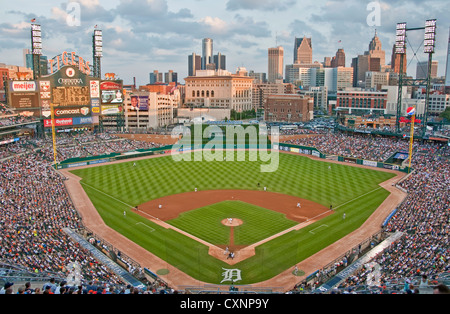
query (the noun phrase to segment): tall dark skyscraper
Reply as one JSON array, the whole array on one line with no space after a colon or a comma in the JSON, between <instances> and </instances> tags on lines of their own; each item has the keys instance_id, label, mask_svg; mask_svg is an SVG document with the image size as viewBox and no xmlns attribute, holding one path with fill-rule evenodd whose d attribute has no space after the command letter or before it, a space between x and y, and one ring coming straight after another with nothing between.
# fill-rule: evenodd
<instances>
[{"instance_id":1,"label":"tall dark skyscraper","mask_svg":"<svg viewBox=\"0 0 450 314\"><path fill-rule=\"evenodd\" d=\"M227 56L223 55L220 52L216 55L214 55L213 62L215 65L215 69L218 70L226 70L226 57Z\"/></svg>"},{"instance_id":2,"label":"tall dark skyscraper","mask_svg":"<svg viewBox=\"0 0 450 314\"><path fill-rule=\"evenodd\" d=\"M202 60L201 56L196 54L197 53L193 53L193 54L188 56L188 76L195 76L197 70L201 70Z\"/></svg>"}]
</instances>

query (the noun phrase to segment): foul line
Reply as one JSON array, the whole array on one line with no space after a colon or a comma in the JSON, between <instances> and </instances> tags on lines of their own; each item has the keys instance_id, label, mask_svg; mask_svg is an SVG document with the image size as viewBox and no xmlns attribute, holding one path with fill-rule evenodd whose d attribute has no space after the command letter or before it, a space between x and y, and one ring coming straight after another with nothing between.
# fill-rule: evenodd
<instances>
[{"instance_id":1,"label":"foul line","mask_svg":"<svg viewBox=\"0 0 450 314\"><path fill-rule=\"evenodd\" d=\"M342 204L341 204L333 209L334 210L335 210L349 203L353 202L353 201L365 196L373 192L383 188L383 186L382 188L381 186L377 188L364 194L357 197L353 199Z\"/></svg>"},{"instance_id":2,"label":"foul line","mask_svg":"<svg viewBox=\"0 0 450 314\"><path fill-rule=\"evenodd\" d=\"M315 234L314 230L315 232L318 228L319 229L323 227L327 228L329 226L325 224L321 225L319 227L315 228L314 229L309 231L311 234Z\"/></svg>"},{"instance_id":3,"label":"foul line","mask_svg":"<svg viewBox=\"0 0 450 314\"><path fill-rule=\"evenodd\" d=\"M138 225L142 225L150 229L150 232L154 232L155 230L155 229L142 222L139 222L135 224Z\"/></svg>"},{"instance_id":4,"label":"foul line","mask_svg":"<svg viewBox=\"0 0 450 314\"><path fill-rule=\"evenodd\" d=\"M89 187L111 198L125 205L130 207L131 208L135 208L135 206L133 206L122 201L104 192L97 189L86 183L84 183L80 181L80 183ZM136 210L151 217L154 219L158 219L159 220L158 218L144 212L139 210Z\"/></svg>"},{"instance_id":5,"label":"foul line","mask_svg":"<svg viewBox=\"0 0 450 314\"><path fill-rule=\"evenodd\" d=\"M131 207L129 208L133 208L135 207L122 201L102 191L97 189L90 185L86 183L84 183L80 181L81 184L84 185L85 185L105 195L125 205Z\"/></svg>"}]
</instances>

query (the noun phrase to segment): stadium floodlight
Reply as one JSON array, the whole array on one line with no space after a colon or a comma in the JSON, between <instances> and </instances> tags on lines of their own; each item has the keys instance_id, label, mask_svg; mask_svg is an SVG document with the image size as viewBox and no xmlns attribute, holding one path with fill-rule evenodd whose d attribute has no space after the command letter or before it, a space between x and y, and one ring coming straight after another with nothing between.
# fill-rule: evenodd
<instances>
[{"instance_id":1,"label":"stadium floodlight","mask_svg":"<svg viewBox=\"0 0 450 314\"><path fill-rule=\"evenodd\" d=\"M94 56L97 57L101 57L103 56L102 51L103 53L102 32L103 31L95 29L93 38L94 48Z\"/></svg>"},{"instance_id":2,"label":"stadium floodlight","mask_svg":"<svg viewBox=\"0 0 450 314\"><path fill-rule=\"evenodd\" d=\"M398 23L396 29L396 33L395 52L397 54L405 54L406 52L406 23L402 22L404 23Z\"/></svg>"},{"instance_id":3,"label":"stadium floodlight","mask_svg":"<svg viewBox=\"0 0 450 314\"><path fill-rule=\"evenodd\" d=\"M93 76L96 77L100 78L101 76L101 59L103 56L103 35L102 30L98 29L96 24L92 38L93 44Z\"/></svg>"},{"instance_id":4,"label":"stadium floodlight","mask_svg":"<svg viewBox=\"0 0 450 314\"><path fill-rule=\"evenodd\" d=\"M42 44L41 29L41 25L37 24L32 24L31 27L32 50L32 54L35 55L42 55Z\"/></svg>"},{"instance_id":5,"label":"stadium floodlight","mask_svg":"<svg viewBox=\"0 0 450 314\"><path fill-rule=\"evenodd\" d=\"M426 21L425 25L424 46L424 52L427 53L433 53L435 52L436 28L436 19L431 19Z\"/></svg>"}]
</instances>

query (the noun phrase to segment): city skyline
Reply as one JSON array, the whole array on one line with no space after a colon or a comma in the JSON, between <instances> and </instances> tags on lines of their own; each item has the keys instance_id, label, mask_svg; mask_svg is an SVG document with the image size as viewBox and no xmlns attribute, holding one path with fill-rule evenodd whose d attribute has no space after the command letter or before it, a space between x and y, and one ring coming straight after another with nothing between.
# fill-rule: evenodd
<instances>
[{"instance_id":1,"label":"city skyline","mask_svg":"<svg viewBox=\"0 0 450 314\"><path fill-rule=\"evenodd\" d=\"M43 54L50 58L64 51L75 51L88 60L92 58L91 38L95 24L103 30L104 54L102 61L102 73L113 72L127 84L131 84L135 76L138 85L148 84L149 73L155 70L166 72L172 70L178 73L181 83L188 74L188 55L200 50L203 38L211 38L214 42L214 51L218 51L227 56L227 70L234 73L239 66L251 71L268 73L268 48L282 46L285 52L285 64L293 60L294 38L311 37L313 42L313 61L323 62L324 57L333 57L339 48L344 48L347 57L345 66L350 66L351 59L367 50L376 30L387 56L386 63L390 63L390 53L395 40L395 23L405 22L411 27L422 27L427 19L436 18L438 27L436 52L432 59L439 62L438 77L445 74L449 26L445 15L446 1L435 0L424 3L414 0L398 2L342 1L240 0L215 1L209 0L117 0L109 1L97 0L49 1L44 4L27 0L2 4L0 31L0 63L23 65L22 49L30 49L30 21L34 18L42 25L43 39ZM423 39L423 32L413 32L409 37L412 47L408 46L407 66L408 75L415 75L417 61L426 61L427 57L419 47ZM379 5L379 21L371 22L370 3ZM419 48L417 56L412 53Z\"/></svg>"}]
</instances>

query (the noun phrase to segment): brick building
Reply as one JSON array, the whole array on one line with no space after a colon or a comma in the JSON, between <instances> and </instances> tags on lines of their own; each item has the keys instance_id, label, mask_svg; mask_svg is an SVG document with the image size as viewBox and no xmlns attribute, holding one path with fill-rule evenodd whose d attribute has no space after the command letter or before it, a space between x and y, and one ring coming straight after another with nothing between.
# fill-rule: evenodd
<instances>
[{"instance_id":1,"label":"brick building","mask_svg":"<svg viewBox=\"0 0 450 314\"><path fill-rule=\"evenodd\" d=\"M269 95L264 107L265 115L265 120L269 122L306 122L313 119L314 99L306 96L293 94L277 94L275 95Z\"/></svg>"}]
</instances>

